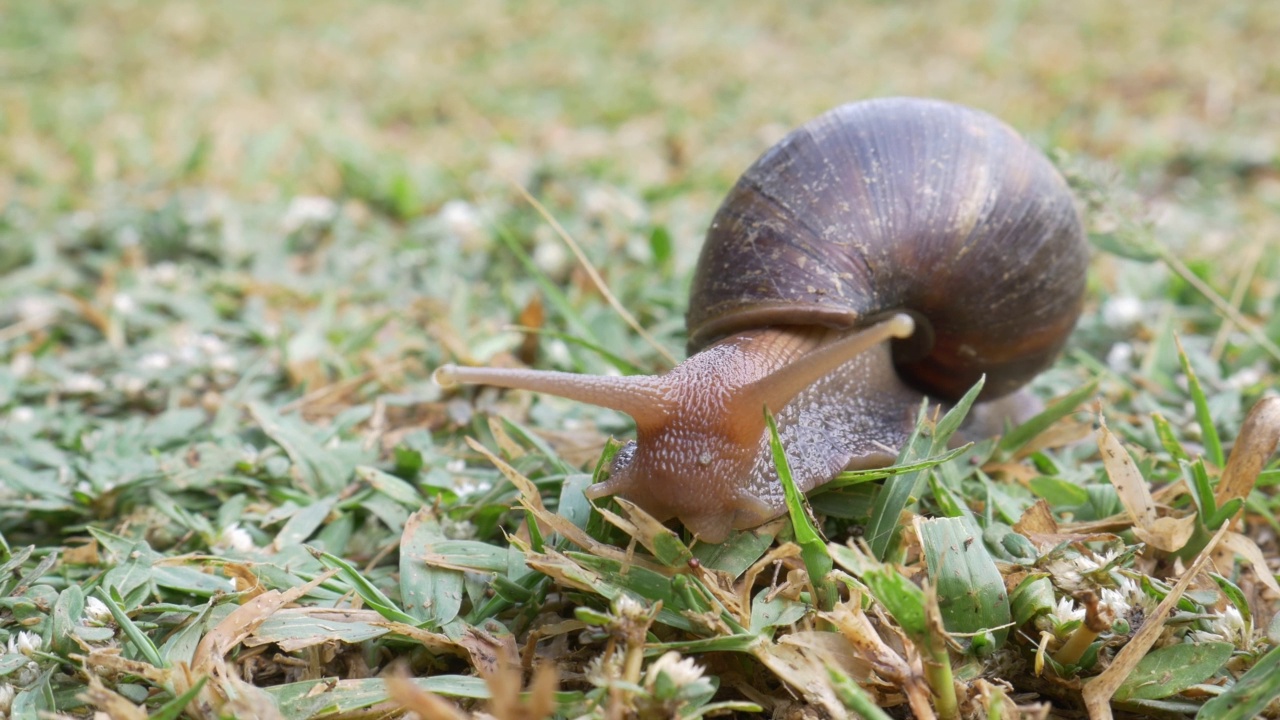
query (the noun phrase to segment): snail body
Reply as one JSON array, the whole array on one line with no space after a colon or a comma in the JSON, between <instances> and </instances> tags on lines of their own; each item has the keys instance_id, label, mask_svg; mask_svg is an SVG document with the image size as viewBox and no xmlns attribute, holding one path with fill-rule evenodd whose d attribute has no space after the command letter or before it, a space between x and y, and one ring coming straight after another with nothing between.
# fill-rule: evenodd
<instances>
[{"instance_id":1,"label":"snail body","mask_svg":"<svg viewBox=\"0 0 1280 720\"><path fill-rule=\"evenodd\" d=\"M804 492L827 482L844 469L887 466L907 438L922 400L954 401L985 375L981 400L992 401L1015 392L1053 361L1075 325L1083 299L1088 250L1070 191L1051 163L1007 125L980 111L940 101L893 97L843 105L796 129L758 159L731 189L712 222L695 271L687 320L690 358L660 376L600 377L564 373L446 366L436 373L441 383L479 383L547 392L627 412L637 421L637 439L615 458L610 478L587 491L593 498L618 493L662 520L676 517L703 541L721 542L733 528L750 528L785 512L784 496L772 461L762 408L773 410L797 486Z\"/></svg>"}]
</instances>

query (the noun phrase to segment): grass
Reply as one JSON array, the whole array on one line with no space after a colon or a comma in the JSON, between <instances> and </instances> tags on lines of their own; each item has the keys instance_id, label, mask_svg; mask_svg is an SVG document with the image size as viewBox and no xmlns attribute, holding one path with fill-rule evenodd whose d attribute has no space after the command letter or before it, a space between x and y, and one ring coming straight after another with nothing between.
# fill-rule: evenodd
<instances>
[{"instance_id":1,"label":"grass","mask_svg":"<svg viewBox=\"0 0 1280 720\"><path fill-rule=\"evenodd\" d=\"M0 702L11 716L219 717L443 716L484 707L498 717L811 712L1019 717L1041 703L1060 716L1254 717L1277 697L1276 596L1265 586L1276 557L1276 405L1280 298L1277 15L1263 2L1082 2L1069 5L1004 0L920 8L904 5L577 4L143 3L0 2L0 443ZM1033 384L1043 398L1070 397L1003 440L944 454L926 422L897 474L849 474L778 521L709 547L624 505L591 506L582 492L632 428L622 415L514 392L441 393L428 376L442 362L517 362L576 371L657 371L682 354L685 292L701 234L720 197L744 166L790 127L843 100L882 94L934 95L989 109L1053 152L1086 206L1095 253L1086 312L1062 360ZM659 347L627 328L519 186L547 207ZM948 572L958 564L973 580L956 585ZM1236 561L1205 566L1215 547Z\"/></svg>"}]
</instances>

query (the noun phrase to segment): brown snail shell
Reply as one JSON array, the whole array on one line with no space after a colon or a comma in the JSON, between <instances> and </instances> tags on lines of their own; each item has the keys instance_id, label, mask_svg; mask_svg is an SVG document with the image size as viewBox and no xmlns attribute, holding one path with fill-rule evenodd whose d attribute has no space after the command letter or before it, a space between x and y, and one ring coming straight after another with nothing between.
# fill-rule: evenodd
<instances>
[{"instance_id":1,"label":"brown snail shell","mask_svg":"<svg viewBox=\"0 0 1280 720\"><path fill-rule=\"evenodd\" d=\"M730 191L713 220L695 272L687 321L691 352L739 329L798 323L850 328L889 312L909 311L933 338L926 356L918 345L898 364L899 372L912 385L939 398L957 399L985 374L984 399L1000 396L1022 386L1055 359L1080 314L1088 256L1081 225L1068 187L1048 159L1007 125L984 112L937 100L890 98L848 104L828 112L795 130L757 160Z\"/></svg>"},{"instance_id":2,"label":"brown snail shell","mask_svg":"<svg viewBox=\"0 0 1280 720\"><path fill-rule=\"evenodd\" d=\"M984 400L1012 393L1048 365L1064 344L1081 310L1088 257L1082 227L1066 184L1049 161L1008 126L981 111L934 100L894 98L853 103L828 112L793 131L746 170L715 215L695 273L687 321L692 357L664 375L615 378L523 370L441 367L441 383L476 382L552 393L628 412L637 422L637 443L616 459L610 479L589 489L591 497L620 493L663 521L676 516L702 540L720 542L732 528L749 528L786 511L770 452L762 409L773 409L796 483L804 491L828 482L844 468L888 465L911 430L917 410L925 396L954 401L985 374Z\"/></svg>"}]
</instances>

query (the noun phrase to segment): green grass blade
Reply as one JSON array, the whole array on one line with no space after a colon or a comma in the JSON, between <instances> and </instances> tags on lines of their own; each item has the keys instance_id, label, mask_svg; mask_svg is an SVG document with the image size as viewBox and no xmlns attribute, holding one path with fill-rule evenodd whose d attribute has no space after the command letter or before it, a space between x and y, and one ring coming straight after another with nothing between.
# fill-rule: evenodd
<instances>
[{"instance_id":1,"label":"green grass blade","mask_svg":"<svg viewBox=\"0 0 1280 720\"><path fill-rule=\"evenodd\" d=\"M834 589L826 578L834 566L827 549L827 544L814 525L802 494L795 485L787 458L772 414L766 406L764 413L769 432L772 457L785 494L786 503L797 542L801 548L801 554L812 583L820 596L820 604L828 610L834 602Z\"/></svg>"},{"instance_id":2,"label":"green grass blade","mask_svg":"<svg viewBox=\"0 0 1280 720\"><path fill-rule=\"evenodd\" d=\"M95 589L95 595L104 603L119 626L146 661L157 668L165 668L169 666L161 656L158 649L151 640L126 613L118 599L104 589L100 587Z\"/></svg>"},{"instance_id":3,"label":"green grass blade","mask_svg":"<svg viewBox=\"0 0 1280 720\"><path fill-rule=\"evenodd\" d=\"M1188 382L1188 390L1194 405L1197 421L1201 429L1202 440L1210 461L1219 469L1225 467L1225 456L1218 433L1213 421L1207 398L1199 381L1191 366L1189 358L1184 349L1180 339L1175 336L1180 364Z\"/></svg>"},{"instance_id":4,"label":"green grass blade","mask_svg":"<svg viewBox=\"0 0 1280 720\"><path fill-rule=\"evenodd\" d=\"M1015 454L1032 440L1063 418L1074 412L1079 406L1096 392L1099 381L1095 379L1071 392L1051 404L1038 414L1011 430L1001 439L998 447L1004 453L1010 455Z\"/></svg>"}]
</instances>

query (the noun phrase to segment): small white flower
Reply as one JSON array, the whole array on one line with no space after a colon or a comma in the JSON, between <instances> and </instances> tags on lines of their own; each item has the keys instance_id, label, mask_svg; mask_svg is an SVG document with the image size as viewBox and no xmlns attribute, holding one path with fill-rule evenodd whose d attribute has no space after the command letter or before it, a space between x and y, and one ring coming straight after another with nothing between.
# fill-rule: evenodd
<instances>
[{"instance_id":1,"label":"small white flower","mask_svg":"<svg viewBox=\"0 0 1280 720\"><path fill-rule=\"evenodd\" d=\"M131 295L123 293L116 293L112 299L112 306L115 311L123 315L131 314L137 310L138 306L137 302Z\"/></svg>"},{"instance_id":2,"label":"small white flower","mask_svg":"<svg viewBox=\"0 0 1280 720\"><path fill-rule=\"evenodd\" d=\"M677 651L669 651L657 659L649 668L646 674L645 683L647 687L653 688L660 674L665 674L675 687L683 687L698 681L704 676L704 669L695 662L693 658L682 658Z\"/></svg>"},{"instance_id":3,"label":"small white flower","mask_svg":"<svg viewBox=\"0 0 1280 720\"><path fill-rule=\"evenodd\" d=\"M213 370L221 372L232 372L236 370L238 366L238 360L234 355L226 354L220 354L214 356L210 361L210 366Z\"/></svg>"},{"instance_id":4,"label":"small white flower","mask_svg":"<svg viewBox=\"0 0 1280 720\"><path fill-rule=\"evenodd\" d=\"M644 605L627 594L624 593L619 595L613 603L613 614L620 619L627 619L638 620L647 618L648 614L648 610Z\"/></svg>"},{"instance_id":5,"label":"small white flower","mask_svg":"<svg viewBox=\"0 0 1280 720\"><path fill-rule=\"evenodd\" d=\"M1053 614L1059 624L1075 621L1084 621L1086 614L1085 609L1077 606L1072 598L1068 597L1061 597L1058 601Z\"/></svg>"},{"instance_id":6,"label":"small white flower","mask_svg":"<svg viewBox=\"0 0 1280 720\"><path fill-rule=\"evenodd\" d=\"M201 351L210 356L226 353L228 349L227 344L219 337L212 334L205 333L199 335L196 341Z\"/></svg>"},{"instance_id":7,"label":"small white flower","mask_svg":"<svg viewBox=\"0 0 1280 720\"><path fill-rule=\"evenodd\" d=\"M62 383L62 390L69 394L92 394L101 393L106 387L104 382L100 379L86 373L76 373L65 378Z\"/></svg>"},{"instance_id":8,"label":"small white flower","mask_svg":"<svg viewBox=\"0 0 1280 720\"><path fill-rule=\"evenodd\" d=\"M118 374L112 377L112 387L129 396L135 396L141 394L146 387L146 381L140 378L129 375Z\"/></svg>"},{"instance_id":9,"label":"small white flower","mask_svg":"<svg viewBox=\"0 0 1280 720\"><path fill-rule=\"evenodd\" d=\"M9 653L20 653L29 657L39 651L42 646L42 638L36 633L25 631L20 631L16 635L9 637L8 648Z\"/></svg>"},{"instance_id":10,"label":"small white flower","mask_svg":"<svg viewBox=\"0 0 1280 720\"><path fill-rule=\"evenodd\" d=\"M6 717L11 710L13 701L16 694L15 688L9 683L0 683L0 716Z\"/></svg>"},{"instance_id":11,"label":"small white flower","mask_svg":"<svg viewBox=\"0 0 1280 720\"><path fill-rule=\"evenodd\" d=\"M473 247L482 244L485 238L484 233L484 226L479 214L473 205L463 200L456 199L446 202L440 209L438 217L451 234L459 239L466 245Z\"/></svg>"},{"instance_id":12,"label":"small white flower","mask_svg":"<svg viewBox=\"0 0 1280 720\"><path fill-rule=\"evenodd\" d=\"M58 310L57 305L52 301L43 297L24 297L18 299L14 306L17 315L22 322L37 324L51 320Z\"/></svg>"},{"instance_id":13,"label":"small white flower","mask_svg":"<svg viewBox=\"0 0 1280 720\"><path fill-rule=\"evenodd\" d=\"M314 196L301 196L293 199L290 203L281 222L282 229L287 233L293 232L309 224L329 222L337 215L338 207L334 201L326 197Z\"/></svg>"},{"instance_id":14,"label":"small white flower","mask_svg":"<svg viewBox=\"0 0 1280 720\"><path fill-rule=\"evenodd\" d=\"M455 521L447 517L441 518L441 529L446 538L457 540L463 540L474 539L476 535L476 528L474 524L467 520Z\"/></svg>"},{"instance_id":15,"label":"small white flower","mask_svg":"<svg viewBox=\"0 0 1280 720\"><path fill-rule=\"evenodd\" d=\"M1102 310L1102 318L1105 325L1114 330L1126 330L1138 324L1142 318L1143 310L1142 301L1135 297L1129 296L1117 296L1109 299L1104 303Z\"/></svg>"},{"instance_id":16,"label":"small white flower","mask_svg":"<svg viewBox=\"0 0 1280 720\"><path fill-rule=\"evenodd\" d=\"M157 351L148 353L140 358L138 362L138 367L143 370L150 371L161 371L166 369L172 365L172 358L166 353Z\"/></svg>"},{"instance_id":17,"label":"small white flower","mask_svg":"<svg viewBox=\"0 0 1280 720\"><path fill-rule=\"evenodd\" d=\"M35 369L35 361L33 355L29 353L23 352L15 355L10 363L10 372L14 374L18 379L23 379Z\"/></svg>"},{"instance_id":18,"label":"small white flower","mask_svg":"<svg viewBox=\"0 0 1280 720\"><path fill-rule=\"evenodd\" d=\"M175 264L168 261L164 261L151 267L149 274L156 284L167 286L172 286L178 281L180 273L179 267Z\"/></svg>"},{"instance_id":19,"label":"small white flower","mask_svg":"<svg viewBox=\"0 0 1280 720\"><path fill-rule=\"evenodd\" d=\"M1121 342L1113 345L1109 350L1106 357L1106 364L1113 372L1120 373L1128 373L1132 371L1135 352L1133 346L1129 343L1125 342Z\"/></svg>"},{"instance_id":20,"label":"small white flower","mask_svg":"<svg viewBox=\"0 0 1280 720\"><path fill-rule=\"evenodd\" d=\"M112 615L108 607L99 599L95 597L90 597L85 600L84 615L86 621L90 624L101 626L106 624L112 620Z\"/></svg>"},{"instance_id":21,"label":"small white flower","mask_svg":"<svg viewBox=\"0 0 1280 720\"><path fill-rule=\"evenodd\" d=\"M535 265L543 272L554 277L562 276L569 268L569 255L558 239L553 241L540 242L535 246L532 258Z\"/></svg>"},{"instance_id":22,"label":"small white flower","mask_svg":"<svg viewBox=\"0 0 1280 720\"><path fill-rule=\"evenodd\" d=\"M20 406L11 410L8 416L8 422L15 425L29 423L35 419L35 412L32 408L25 406Z\"/></svg>"},{"instance_id":23,"label":"small white flower","mask_svg":"<svg viewBox=\"0 0 1280 720\"><path fill-rule=\"evenodd\" d=\"M248 553L256 548L250 533L236 523L229 526L223 530L214 545L218 548L228 548L243 553Z\"/></svg>"}]
</instances>

